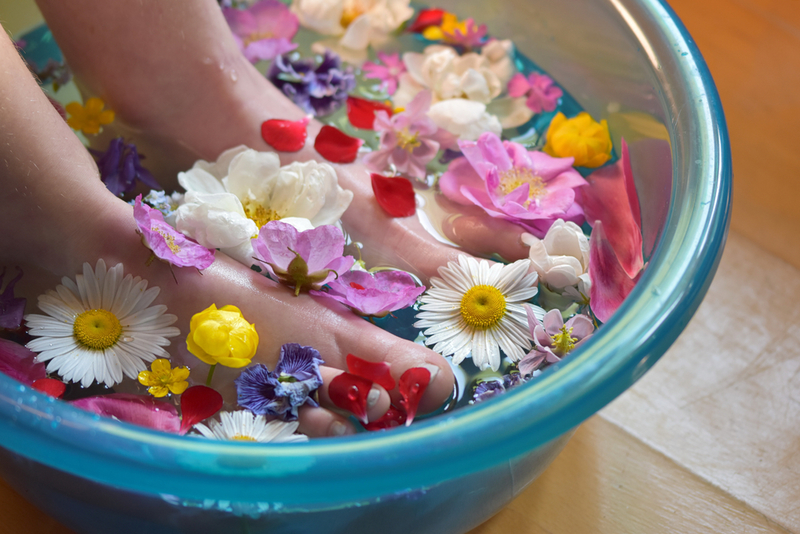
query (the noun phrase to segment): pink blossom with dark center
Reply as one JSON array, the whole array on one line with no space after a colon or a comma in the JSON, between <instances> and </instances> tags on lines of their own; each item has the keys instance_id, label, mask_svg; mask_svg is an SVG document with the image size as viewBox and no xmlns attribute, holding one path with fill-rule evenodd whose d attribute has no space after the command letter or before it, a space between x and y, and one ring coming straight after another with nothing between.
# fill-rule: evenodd
<instances>
[{"instance_id":1,"label":"pink blossom with dark center","mask_svg":"<svg viewBox=\"0 0 800 534\"><path fill-rule=\"evenodd\" d=\"M513 76L509 82L508 87L509 96L514 98L523 96L527 96L526 103L527 107L536 113L549 112L555 110L558 104L558 100L563 96L563 91L558 87L554 85L554 81L549 76L533 72L529 74L527 78L522 74L518 73Z\"/></svg>"},{"instance_id":2,"label":"pink blossom with dark center","mask_svg":"<svg viewBox=\"0 0 800 534\"><path fill-rule=\"evenodd\" d=\"M370 273L362 271L350 271L328 283L328 291L310 291L312 295L331 298L353 309L356 314L364 316L383 317L391 312L413 305L426 288L417 286L414 280L408 273L401 271L381 271L374 273Z\"/></svg>"},{"instance_id":3,"label":"pink blossom with dark center","mask_svg":"<svg viewBox=\"0 0 800 534\"><path fill-rule=\"evenodd\" d=\"M381 86L389 95L393 95L397 91L399 77L407 70L405 64L400 57L400 53L390 54L379 52L377 54L380 63L370 62L365 62L362 68L365 78L382 80Z\"/></svg>"},{"instance_id":4,"label":"pink blossom with dark center","mask_svg":"<svg viewBox=\"0 0 800 534\"><path fill-rule=\"evenodd\" d=\"M233 33L234 38L247 59L252 63L256 63L261 60L271 60L280 55L295 49L297 45L291 42L298 29L298 18L284 4L277 0L261 0L246 9L222 8L223 13Z\"/></svg>"}]
</instances>

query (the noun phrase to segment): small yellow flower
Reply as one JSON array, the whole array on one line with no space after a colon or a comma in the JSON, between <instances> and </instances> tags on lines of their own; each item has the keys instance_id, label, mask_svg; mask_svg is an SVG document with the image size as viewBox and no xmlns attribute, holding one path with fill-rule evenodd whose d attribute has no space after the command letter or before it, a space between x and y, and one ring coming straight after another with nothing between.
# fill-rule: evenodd
<instances>
[{"instance_id":1,"label":"small yellow flower","mask_svg":"<svg viewBox=\"0 0 800 534\"><path fill-rule=\"evenodd\" d=\"M547 132L547 141L543 151L554 157L571 157L575 158L574 166L595 168L601 166L611 158L612 144L606 120L597 123L587 112L581 112L575 118L567 119L563 113L559 112L552 120Z\"/></svg>"},{"instance_id":2,"label":"small yellow flower","mask_svg":"<svg viewBox=\"0 0 800 534\"><path fill-rule=\"evenodd\" d=\"M466 21L459 22L456 15L445 11L440 26L428 26L423 32L423 36L427 39L432 41L445 40L445 32L451 35L455 34L456 29L460 30L464 34L468 32Z\"/></svg>"},{"instance_id":3,"label":"small yellow flower","mask_svg":"<svg viewBox=\"0 0 800 534\"><path fill-rule=\"evenodd\" d=\"M159 358L152 362L151 367L151 371L141 371L138 376L139 383L149 387L148 392L155 397L163 397L167 395L168 391L179 396L188 388L188 383L187 379L190 373L188 367L178 367L172 369L170 363L167 359Z\"/></svg>"},{"instance_id":4,"label":"small yellow flower","mask_svg":"<svg viewBox=\"0 0 800 534\"><path fill-rule=\"evenodd\" d=\"M187 338L187 347L190 352L202 361L210 365L220 364L227 367L238 368L248 366L256 352L259 339L254 326L246 321L237 307L228 305L218 309L213 303L210 307L194 315L190 323L190 332Z\"/></svg>"},{"instance_id":5,"label":"small yellow flower","mask_svg":"<svg viewBox=\"0 0 800 534\"><path fill-rule=\"evenodd\" d=\"M110 124L116 116L112 110L103 110L105 104L101 98L93 97L87 100L85 106L77 102L72 102L66 105L65 110L71 115L67 120L68 125L73 129L88 135L95 135L99 133L102 125Z\"/></svg>"}]
</instances>

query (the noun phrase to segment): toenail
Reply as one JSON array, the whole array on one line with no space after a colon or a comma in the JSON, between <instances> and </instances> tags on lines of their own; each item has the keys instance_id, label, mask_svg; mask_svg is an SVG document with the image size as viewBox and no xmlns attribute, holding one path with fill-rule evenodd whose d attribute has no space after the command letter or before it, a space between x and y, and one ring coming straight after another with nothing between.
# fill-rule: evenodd
<instances>
[{"instance_id":1,"label":"toenail","mask_svg":"<svg viewBox=\"0 0 800 534\"><path fill-rule=\"evenodd\" d=\"M341 436L353 433L349 427L343 423L339 421L334 421L330 427L330 436Z\"/></svg>"},{"instance_id":2,"label":"toenail","mask_svg":"<svg viewBox=\"0 0 800 534\"><path fill-rule=\"evenodd\" d=\"M440 371L439 367L433 364L426 363L419 366L423 368L428 369L431 375L429 384L432 383Z\"/></svg>"},{"instance_id":3,"label":"toenail","mask_svg":"<svg viewBox=\"0 0 800 534\"><path fill-rule=\"evenodd\" d=\"M380 397L381 393L379 389L375 387L372 387L368 395L367 400L367 407L370 408L374 407L377 403Z\"/></svg>"}]
</instances>

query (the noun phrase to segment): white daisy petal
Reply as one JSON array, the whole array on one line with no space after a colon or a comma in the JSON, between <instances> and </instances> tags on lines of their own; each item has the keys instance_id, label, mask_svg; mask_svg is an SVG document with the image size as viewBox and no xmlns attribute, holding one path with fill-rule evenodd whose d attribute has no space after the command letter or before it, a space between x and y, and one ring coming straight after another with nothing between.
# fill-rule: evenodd
<instances>
[{"instance_id":1,"label":"white daisy petal","mask_svg":"<svg viewBox=\"0 0 800 534\"><path fill-rule=\"evenodd\" d=\"M220 412L220 421L212 420L208 426L201 424L194 425L194 429L208 439L259 442L271 442L275 443L307 441L307 436L295 433L298 426L298 422L286 422L278 420L274 420L267 423L264 416L257 416L251 412L244 410L234 412Z\"/></svg>"}]
</instances>

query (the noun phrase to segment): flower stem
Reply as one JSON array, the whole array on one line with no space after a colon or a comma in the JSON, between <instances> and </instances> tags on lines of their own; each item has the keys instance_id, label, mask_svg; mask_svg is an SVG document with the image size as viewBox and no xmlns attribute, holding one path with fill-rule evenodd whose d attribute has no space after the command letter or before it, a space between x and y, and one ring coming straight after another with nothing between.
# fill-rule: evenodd
<instances>
[{"instance_id":1,"label":"flower stem","mask_svg":"<svg viewBox=\"0 0 800 534\"><path fill-rule=\"evenodd\" d=\"M216 366L216 364L214 364L210 366L209 371L206 382L206 386L210 386Z\"/></svg>"}]
</instances>

